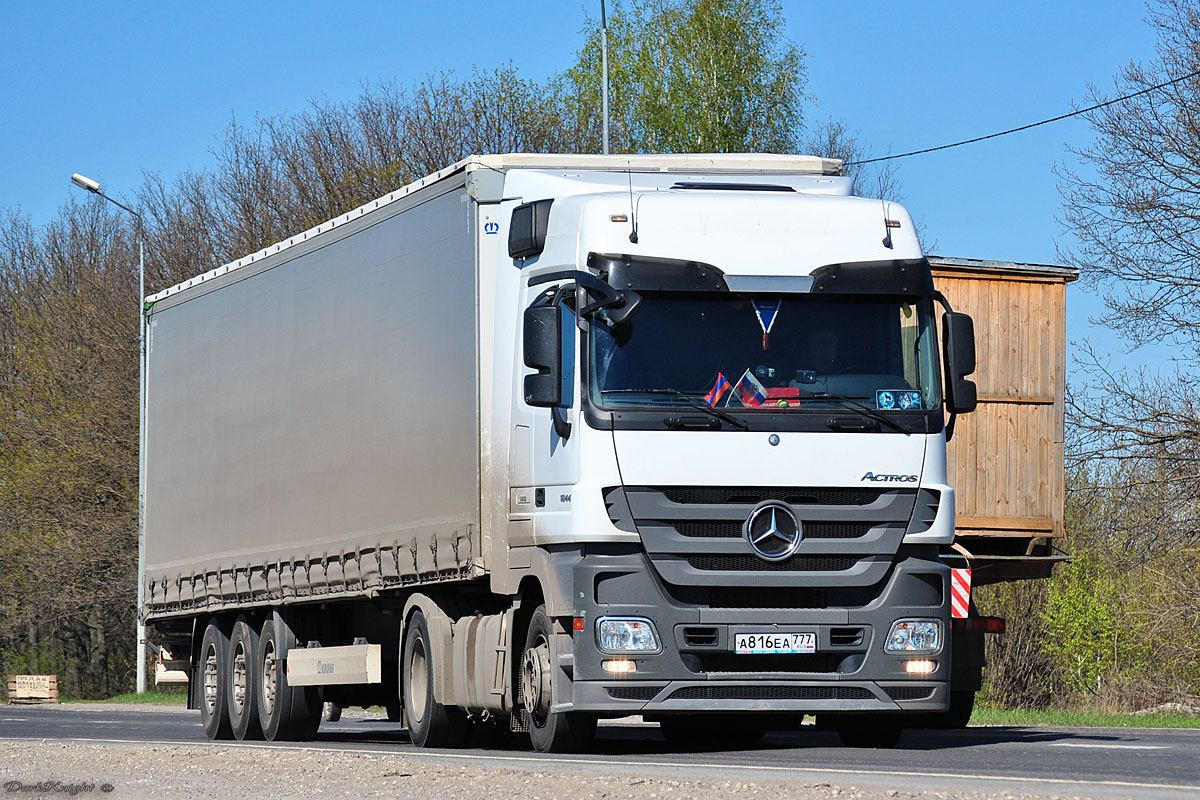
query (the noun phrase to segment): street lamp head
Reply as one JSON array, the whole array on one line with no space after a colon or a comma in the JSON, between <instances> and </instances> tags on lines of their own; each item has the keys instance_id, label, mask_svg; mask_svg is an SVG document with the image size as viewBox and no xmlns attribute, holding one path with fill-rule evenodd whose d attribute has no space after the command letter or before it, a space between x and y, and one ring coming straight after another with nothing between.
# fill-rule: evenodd
<instances>
[{"instance_id":1,"label":"street lamp head","mask_svg":"<svg viewBox=\"0 0 1200 800\"><path fill-rule=\"evenodd\" d=\"M77 173L74 173L71 178L72 183L81 188L91 192L98 193L100 189L100 183Z\"/></svg>"}]
</instances>

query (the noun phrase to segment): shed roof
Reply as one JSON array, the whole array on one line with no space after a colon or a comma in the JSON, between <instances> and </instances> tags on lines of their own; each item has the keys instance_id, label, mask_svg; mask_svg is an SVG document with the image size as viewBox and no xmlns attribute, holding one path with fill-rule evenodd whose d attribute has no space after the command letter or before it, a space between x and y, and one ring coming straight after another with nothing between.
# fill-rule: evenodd
<instances>
[{"instance_id":1,"label":"shed roof","mask_svg":"<svg viewBox=\"0 0 1200 800\"><path fill-rule=\"evenodd\" d=\"M947 257L936 255L927 255L929 262L935 268L947 268L981 272L994 272L998 274L1023 275L1058 278L1065 282L1078 280L1080 272L1077 268L1058 265L1027 263L991 260Z\"/></svg>"}]
</instances>

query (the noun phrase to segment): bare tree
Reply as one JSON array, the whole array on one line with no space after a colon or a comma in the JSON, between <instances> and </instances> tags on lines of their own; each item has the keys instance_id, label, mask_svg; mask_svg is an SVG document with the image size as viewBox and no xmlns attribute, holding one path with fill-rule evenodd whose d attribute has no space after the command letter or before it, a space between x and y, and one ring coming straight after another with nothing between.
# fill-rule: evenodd
<instances>
[{"instance_id":1,"label":"bare tree","mask_svg":"<svg viewBox=\"0 0 1200 800\"><path fill-rule=\"evenodd\" d=\"M1145 64L1129 63L1114 80L1113 95L1141 94L1086 115L1096 133L1094 144L1074 151L1079 166L1061 169L1063 199L1062 221L1075 243L1061 248L1061 258L1080 267L1086 285L1103 295L1107 310L1102 322L1120 333L1133 346L1152 343L1169 346L1175 354L1173 368L1164 372L1111 370L1106 355L1084 349L1082 377L1070 395L1070 408L1079 435L1071 452L1079 459L1111 458L1136 467L1144 479L1183 489L1200 476L1200 408L1196 407L1200 389L1200 137L1200 27L1200 4L1194 0L1165 0L1154 7L1149 21L1159 35L1155 58ZM1194 514L1173 523L1178 534L1195 537ZM1108 95L1093 87L1089 101L1102 103Z\"/></svg>"}]
</instances>

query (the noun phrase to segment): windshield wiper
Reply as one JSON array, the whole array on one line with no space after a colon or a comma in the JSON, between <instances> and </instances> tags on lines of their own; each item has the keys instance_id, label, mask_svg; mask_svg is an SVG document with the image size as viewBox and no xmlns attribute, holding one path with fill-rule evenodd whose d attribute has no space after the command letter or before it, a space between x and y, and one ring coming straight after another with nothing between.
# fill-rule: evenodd
<instances>
[{"instance_id":1,"label":"windshield wiper","mask_svg":"<svg viewBox=\"0 0 1200 800\"><path fill-rule=\"evenodd\" d=\"M704 402L682 391L671 388L656 388L646 389L622 388L618 389L601 390L601 394L623 394L638 393L675 396L683 399L691 406L728 423L736 429L745 431L749 429L749 425L745 422Z\"/></svg>"},{"instance_id":2,"label":"windshield wiper","mask_svg":"<svg viewBox=\"0 0 1200 800\"><path fill-rule=\"evenodd\" d=\"M828 393L817 393L819 394L802 395L800 400L814 399L830 400L845 403L848 408L859 413L863 416L884 424L899 432L907 434L912 432L909 426L903 425L880 413L866 405L850 397L844 395Z\"/></svg>"}]
</instances>

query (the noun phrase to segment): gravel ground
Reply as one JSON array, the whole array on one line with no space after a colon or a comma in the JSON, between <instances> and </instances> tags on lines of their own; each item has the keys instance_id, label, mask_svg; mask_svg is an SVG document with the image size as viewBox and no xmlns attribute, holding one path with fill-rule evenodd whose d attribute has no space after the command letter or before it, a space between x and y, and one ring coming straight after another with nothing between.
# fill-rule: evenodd
<instances>
[{"instance_id":1,"label":"gravel ground","mask_svg":"<svg viewBox=\"0 0 1200 800\"><path fill-rule=\"evenodd\" d=\"M921 799L926 800L1026 800L1035 796L1020 794L902 790L825 782L757 782L696 779L639 778L559 770L551 772L490 767L440 764L425 758L330 751L253 749L245 747L84 744L44 741L40 743L0 742L0 798L104 797L121 798L175 797L220 800L312 797L329 798L419 798L423 800L491 800L495 798L605 800L685 800L705 798L769 798L773 800Z\"/></svg>"}]
</instances>

